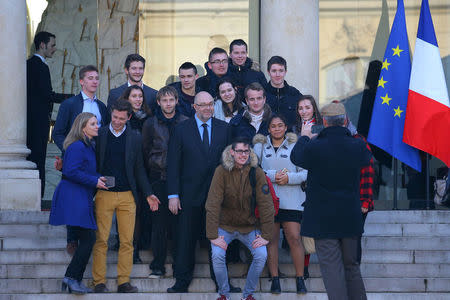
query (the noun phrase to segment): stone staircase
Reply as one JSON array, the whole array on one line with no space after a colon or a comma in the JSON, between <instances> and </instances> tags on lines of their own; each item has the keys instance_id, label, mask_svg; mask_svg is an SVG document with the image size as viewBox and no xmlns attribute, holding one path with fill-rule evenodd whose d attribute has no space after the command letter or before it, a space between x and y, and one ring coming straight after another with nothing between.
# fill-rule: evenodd
<instances>
[{"instance_id":1,"label":"stone staircase","mask_svg":"<svg viewBox=\"0 0 450 300\"><path fill-rule=\"evenodd\" d=\"M363 256L361 268L369 299L450 299L450 211L377 211L369 214L365 227L366 231L363 241ZM70 257L65 251L65 230L63 226L55 227L48 225L48 212L22 212L0 211L0 299L75 299L76 296L60 293L61 281ZM199 248L197 252L197 262L193 281L187 294L167 294L166 289L174 284L171 271L171 256L167 262L167 277L162 279L148 279L149 270L148 265L152 258L150 251L141 251L142 264L134 265L132 273L132 284L137 285L141 293L127 295L112 293L107 295L101 294L86 295L83 299L189 299L216 299L215 287L209 276L207 250ZM294 269L287 251L280 250L280 270L288 277L281 279L283 294L273 295L269 293L270 285L267 271L264 271L258 287L257 299L327 299L315 254L311 258L310 272L311 278L306 281L308 294L301 296L295 294ZM108 288L112 291L116 291L116 272L117 252L108 251ZM246 264L230 264L230 274L235 285L243 287L247 268ZM92 277L90 264L86 271L85 280L88 285ZM231 299L240 299L240 295L234 294Z\"/></svg>"}]
</instances>

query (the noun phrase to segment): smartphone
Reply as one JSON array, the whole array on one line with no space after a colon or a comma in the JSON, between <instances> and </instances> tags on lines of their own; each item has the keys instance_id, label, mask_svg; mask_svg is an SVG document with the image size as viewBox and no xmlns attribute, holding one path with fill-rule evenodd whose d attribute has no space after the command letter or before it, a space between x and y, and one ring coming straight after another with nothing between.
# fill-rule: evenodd
<instances>
[{"instance_id":1,"label":"smartphone","mask_svg":"<svg viewBox=\"0 0 450 300\"><path fill-rule=\"evenodd\" d=\"M322 125L314 125L311 127L311 131L313 134L317 134L321 132L324 128L324 126Z\"/></svg>"},{"instance_id":2,"label":"smartphone","mask_svg":"<svg viewBox=\"0 0 450 300\"><path fill-rule=\"evenodd\" d=\"M106 180L105 184L107 188L111 188L115 186L115 177L113 176L104 176Z\"/></svg>"}]
</instances>

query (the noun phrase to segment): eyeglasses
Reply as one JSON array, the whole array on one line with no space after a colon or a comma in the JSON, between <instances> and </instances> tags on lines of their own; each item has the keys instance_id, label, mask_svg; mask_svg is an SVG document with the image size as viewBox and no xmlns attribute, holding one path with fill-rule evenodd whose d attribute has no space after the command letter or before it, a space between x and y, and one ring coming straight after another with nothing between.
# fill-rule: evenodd
<instances>
[{"instance_id":1,"label":"eyeglasses","mask_svg":"<svg viewBox=\"0 0 450 300\"><path fill-rule=\"evenodd\" d=\"M198 107L203 108L210 108L214 106L214 104L212 101L211 103L201 104L194 104Z\"/></svg>"},{"instance_id":2,"label":"eyeglasses","mask_svg":"<svg viewBox=\"0 0 450 300\"><path fill-rule=\"evenodd\" d=\"M232 150L240 155L245 154L245 155L249 155L250 151L251 150L234 150L234 149Z\"/></svg>"},{"instance_id":3,"label":"eyeglasses","mask_svg":"<svg viewBox=\"0 0 450 300\"><path fill-rule=\"evenodd\" d=\"M220 65L228 64L228 59L223 59L225 60L215 60L210 63L214 64L222 64Z\"/></svg>"}]
</instances>

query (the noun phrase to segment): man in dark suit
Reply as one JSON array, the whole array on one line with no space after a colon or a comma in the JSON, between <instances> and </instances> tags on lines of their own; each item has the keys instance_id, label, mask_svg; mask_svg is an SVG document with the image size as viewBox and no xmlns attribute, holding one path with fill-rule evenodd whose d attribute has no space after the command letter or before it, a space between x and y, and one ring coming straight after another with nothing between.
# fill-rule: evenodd
<instances>
[{"instance_id":1,"label":"man in dark suit","mask_svg":"<svg viewBox=\"0 0 450 300\"><path fill-rule=\"evenodd\" d=\"M206 92L200 92L195 96L194 107L196 111L195 117L177 124L169 142L167 171L168 179L169 210L178 217L176 240L177 240L174 276L176 280L175 285L167 290L170 293L186 292L192 278L195 262L195 246L205 227L205 204L209 188L215 169L219 165L221 156L224 149L230 142L230 133L226 123L212 117L214 112L214 102L212 96Z\"/></svg>"},{"instance_id":2,"label":"man in dark suit","mask_svg":"<svg viewBox=\"0 0 450 300\"><path fill-rule=\"evenodd\" d=\"M80 69L79 74L79 82L82 88L81 92L77 95L70 98L63 102L60 107L58 113L52 136L56 144L61 151L63 151L63 142L69 132L76 117L83 112L90 112L96 115L99 127L109 124L110 115L107 111L105 104L96 97L96 93L99 82L99 77L97 68L91 64Z\"/></svg>"},{"instance_id":3,"label":"man in dark suit","mask_svg":"<svg viewBox=\"0 0 450 300\"><path fill-rule=\"evenodd\" d=\"M131 54L127 56L125 61L124 68L125 73L128 79L126 83L116 88L110 90L109 95L107 100L107 104L108 112L111 112L111 107L114 103L122 95L126 88L132 85L137 85L143 88L144 94L144 100L147 105L151 110L154 113L157 106L156 99L157 90L154 89L144 84L142 80L144 74L145 66L145 59L138 54Z\"/></svg>"},{"instance_id":4,"label":"man in dark suit","mask_svg":"<svg viewBox=\"0 0 450 300\"><path fill-rule=\"evenodd\" d=\"M96 294L109 292L106 286L106 273L107 243L114 212L116 213L120 238L120 245L118 254L117 273L118 293L137 293L138 289L130 284L130 276L133 264L133 237L136 211L139 207L139 191L146 199L152 211L157 211L160 203L157 197L153 194L144 166L143 160L141 135L125 125L132 115L132 105L126 100L120 99L112 105L111 122L108 126L100 128L96 146L97 172L103 176L114 177L114 184L107 184L109 190L99 190L96 195L95 208L97 225L96 242L93 249L93 266L92 271Z\"/></svg>"},{"instance_id":5,"label":"man in dark suit","mask_svg":"<svg viewBox=\"0 0 450 300\"><path fill-rule=\"evenodd\" d=\"M45 181L45 163L46 153L50 124L50 115L53 108L53 103L61 103L63 100L72 96L71 94L60 94L53 92L49 68L45 58L51 58L56 50L55 35L48 32L40 32L35 35L34 42L36 52L32 57L27 60L27 147L31 150L31 154L28 156L28 160L36 163L41 181L41 197L44 193Z\"/></svg>"}]
</instances>

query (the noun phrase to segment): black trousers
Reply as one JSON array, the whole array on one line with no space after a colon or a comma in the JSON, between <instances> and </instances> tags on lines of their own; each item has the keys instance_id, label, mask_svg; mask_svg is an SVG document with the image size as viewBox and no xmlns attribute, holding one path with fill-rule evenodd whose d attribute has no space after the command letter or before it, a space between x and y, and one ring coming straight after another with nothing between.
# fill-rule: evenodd
<instances>
[{"instance_id":1,"label":"black trousers","mask_svg":"<svg viewBox=\"0 0 450 300\"><path fill-rule=\"evenodd\" d=\"M68 226L66 227L75 229L78 235L79 240L79 244L71 261L65 273L65 277L69 277L78 280L76 281L81 281L87 265L94 245L96 240L95 230L91 229L84 228L76 226Z\"/></svg>"},{"instance_id":2,"label":"black trousers","mask_svg":"<svg viewBox=\"0 0 450 300\"><path fill-rule=\"evenodd\" d=\"M41 134L35 136L27 137L27 146L31 151L31 152L27 159L35 163L37 167L39 173L39 177L41 181L41 199L44 195L45 185L45 168L46 154L48 138L49 126L46 127L46 132L41 132Z\"/></svg>"},{"instance_id":3,"label":"black trousers","mask_svg":"<svg viewBox=\"0 0 450 300\"><path fill-rule=\"evenodd\" d=\"M167 249L168 233L170 232L175 233L176 217L169 211L168 206L167 185L167 181L157 181L152 184L152 190L161 202L157 211L151 213L152 222L151 235L151 247L153 254L153 260L150 265L150 270L159 270L165 273L165 265L167 254ZM174 243L173 247L175 250L176 246ZM173 256L175 257L174 252L173 250ZM175 238L173 238L173 239L175 243Z\"/></svg>"},{"instance_id":4,"label":"black trousers","mask_svg":"<svg viewBox=\"0 0 450 300\"><path fill-rule=\"evenodd\" d=\"M176 241L176 250L175 263L174 276L177 282L177 285L188 286L192 280L195 263L195 250L197 242L199 239L205 236L205 207L191 207L182 205L182 210L179 212L177 225Z\"/></svg>"}]
</instances>

